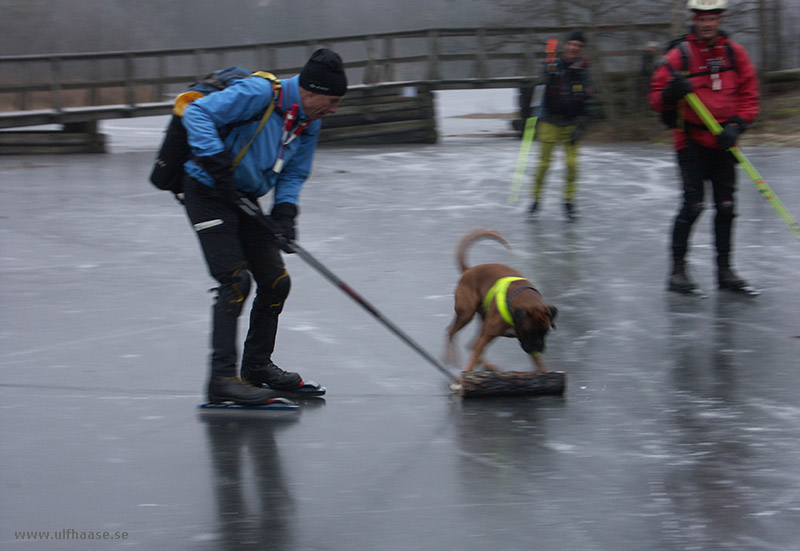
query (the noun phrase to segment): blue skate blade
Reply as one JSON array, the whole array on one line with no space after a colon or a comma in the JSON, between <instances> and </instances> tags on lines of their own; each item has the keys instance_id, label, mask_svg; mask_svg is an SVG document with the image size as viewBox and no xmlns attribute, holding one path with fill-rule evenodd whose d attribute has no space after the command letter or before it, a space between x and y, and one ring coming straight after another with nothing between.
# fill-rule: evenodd
<instances>
[{"instance_id":1,"label":"blue skate blade","mask_svg":"<svg viewBox=\"0 0 800 551\"><path fill-rule=\"evenodd\" d=\"M253 406L241 405L230 403L217 404L205 403L198 406L199 413L204 414L225 414L254 416L287 415L298 411L300 406L288 400L281 398L276 398L272 403L265 405Z\"/></svg>"}]
</instances>

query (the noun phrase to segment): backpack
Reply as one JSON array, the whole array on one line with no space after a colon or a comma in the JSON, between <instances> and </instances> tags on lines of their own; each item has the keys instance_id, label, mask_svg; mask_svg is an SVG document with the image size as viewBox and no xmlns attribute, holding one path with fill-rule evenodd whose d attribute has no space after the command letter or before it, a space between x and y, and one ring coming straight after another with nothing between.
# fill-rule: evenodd
<instances>
[{"instance_id":1,"label":"backpack","mask_svg":"<svg viewBox=\"0 0 800 551\"><path fill-rule=\"evenodd\" d=\"M710 70L688 74L690 50L686 34L670 42L665 51L668 52L674 48L678 48L681 54L682 64L681 72L688 77L707 75L713 72ZM661 121L669 128L676 129L680 126L679 121L679 114L677 108L661 112ZM723 72L729 70L737 71L736 59L730 41L725 41L726 51L729 63L729 66L720 69L719 72ZM720 36L727 36L720 30ZM665 60L661 63L666 64ZM669 69L676 73L668 66Z\"/></svg>"},{"instance_id":2,"label":"backpack","mask_svg":"<svg viewBox=\"0 0 800 551\"><path fill-rule=\"evenodd\" d=\"M233 169L237 165L257 135L263 128L275 108L275 101L281 89L280 81L273 74L261 71L253 73L240 67L234 66L212 72L201 80L191 85L187 90L176 98L172 114L150 176L150 181L156 188L172 192L178 199L183 192L184 163L189 160L191 153L187 140L187 134L182 122L182 117L185 110L192 101L228 87L240 79L256 76L270 80L273 88L273 97L264 113L252 119L235 123L223 129L223 133L229 132L231 128L261 118L262 122L248 144L240 151L233 163Z\"/></svg>"}]
</instances>

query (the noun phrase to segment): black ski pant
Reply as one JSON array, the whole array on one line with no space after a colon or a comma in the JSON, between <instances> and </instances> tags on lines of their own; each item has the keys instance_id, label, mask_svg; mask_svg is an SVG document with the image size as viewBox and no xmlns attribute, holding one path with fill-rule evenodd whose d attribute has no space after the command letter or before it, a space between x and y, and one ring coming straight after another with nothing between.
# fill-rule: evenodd
<instances>
[{"instance_id":1,"label":"black ski pant","mask_svg":"<svg viewBox=\"0 0 800 551\"><path fill-rule=\"evenodd\" d=\"M251 280L255 280L256 292L250 314L250 322L242 355L242 364L269 362L274 349L279 317L290 290L290 280L274 236L254 219L223 198L214 190L187 177L184 198L187 214L197 234L210 274L219 283L212 311L211 376L235 376L237 355L237 322L251 288Z\"/></svg>"},{"instance_id":2,"label":"black ski pant","mask_svg":"<svg viewBox=\"0 0 800 551\"><path fill-rule=\"evenodd\" d=\"M683 185L683 199L679 212L675 218L671 244L673 263L682 264L688 251L688 244L692 226L704 209L704 189L706 181L710 181L716 210L714 221L715 242L718 267L730 267L732 251L732 228L735 215L734 203L735 185L735 159L730 152L703 147L691 141L689 146L676 152Z\"/></svg>"}]
</instances>

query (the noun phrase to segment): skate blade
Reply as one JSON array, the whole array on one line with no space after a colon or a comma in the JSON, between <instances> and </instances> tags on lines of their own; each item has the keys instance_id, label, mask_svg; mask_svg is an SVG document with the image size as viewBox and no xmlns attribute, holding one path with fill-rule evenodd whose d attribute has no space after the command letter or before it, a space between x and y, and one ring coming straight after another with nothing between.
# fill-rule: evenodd
<instances>
[{"instance_id":1,"label":"skate blade","mask_svg":"<svg viewBox=\"0 0 800 551\"><path fill-rule=\"evenodd\" d=\"M202 415L218 415L223 414L249 416L280 416L291 415L299 410L300 406L285 398L278 397L273 399L271 403L264 405L249 406L230 403L217 404L205 403L198 406L198 412Z\"/></svg>"},{"instance_id":2,"label":"skate blade","mask_svg":"<svg viewBox=\"0 0 800 551\"><path fill-rule=\"evenodd\" d=\"M736 288L724 288L720 289L738 295L753 297L759 296L761 293L760 291L752 287L748 286Z\"/></svg>"},{"instance_id":3,"label":"skate blade","mask_svg":"<svg viewBox=\"0 0 800 551\"><path fill-rule=\"evenodd\" d=\"M318 397L326 395L326 387L321 386L320 384L313 381L304 381L302 386L296 389L291 389L291 390L275 388L265 384L262 387L293 398L312 397Z\"/></svg>"},{"instance_id":4,"label":"skate blade","mask_svg":"<svg viewBox=\"0 0 800 551\"><path fill-rule=\"evenodd\" d=\"M317 383L313 381L304 381L304 384L300 388L295 391L293 391L295 394L309 396L322 396L326 394L326 388Z\"/></svg>"},{"instance_id":5,"label":"skate blade","mask_svg":"<svg viewBox=\"0 0 800 551\"><path fill-rule=\"evenodd\" d=\"M681 289L670 287L669 286L668 290L679 295L692 296L699 299L707 299L708 295L704 293L701 289L697 288L691 289Z\"/></svg>"}]
</instances>

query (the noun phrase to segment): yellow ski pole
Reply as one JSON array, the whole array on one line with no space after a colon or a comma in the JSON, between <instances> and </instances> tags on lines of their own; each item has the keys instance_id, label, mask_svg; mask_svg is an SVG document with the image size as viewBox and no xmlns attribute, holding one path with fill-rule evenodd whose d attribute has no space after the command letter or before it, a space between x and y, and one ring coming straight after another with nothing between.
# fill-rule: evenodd
<instances>
[{"instance_id":1,"label":"yellow ski pole","mask_svg":"<svg viewBox=\"0 0 800 551\"><path fill-rule=\"evenodd\" d=\"M792 231L796 238L800 239L800 227L768 184L746 157L739 147L734 144L729 150L755 184L764 199L769 202L788 227ZM696 112L703 122L714 135L722 133L722 127L695 93L692 92L686 95L686 99L691 108Z\"/></svg>"},{"instance_id":2,"label":"yellow ski pole","mask_svg":"<svg viewBox=\"0 0 800 551\"><path fill-rule=\"evenodd\" d=\"M522 142L518 156L517 165L512 181L511 193L506 204L512 205L517 201L524 177L530 150L535 133L536 122L538 117L534 116L527 119L525 125Z\"/></svg>"}]
</instances>

